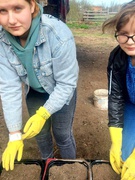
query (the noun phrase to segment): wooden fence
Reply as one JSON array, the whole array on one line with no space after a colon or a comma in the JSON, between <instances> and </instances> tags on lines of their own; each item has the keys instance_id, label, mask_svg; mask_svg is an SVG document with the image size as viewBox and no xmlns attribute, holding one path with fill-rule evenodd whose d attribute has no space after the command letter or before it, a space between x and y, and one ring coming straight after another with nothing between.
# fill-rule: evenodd
<instances>
[{"instance_id":1,"label":"wooden fence","mask_svg":"<svg viewBox=\"0 0 135 180\"><path fill-rule=\"evenodd\" d=\"M83 21L97 21L95 22L100 21L104 21L109 18L115 15L117 13L115 12L101 11L93 12L95 11L85 11L83 14Z\"/></svg>"}]
</instances>

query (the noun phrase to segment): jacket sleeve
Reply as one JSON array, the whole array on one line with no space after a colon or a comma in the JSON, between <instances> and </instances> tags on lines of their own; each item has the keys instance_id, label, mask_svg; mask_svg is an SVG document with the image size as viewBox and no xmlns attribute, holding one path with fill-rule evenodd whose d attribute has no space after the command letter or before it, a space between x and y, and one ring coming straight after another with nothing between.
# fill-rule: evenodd
<instances>
[{"instance_id":1,"label":"jacket sleeve","mask_svg":"<svg viewBox=\"0 0 135 180\"><path fill-rule=\"evenodd\" d=\"M73 38L70 39L62 43L55 51L53 60L53 74L56 84L53 91L50 95L49 98L44 105L45 108L52 114L56 112L62 108L65 104L69 104L71 99L73 96L74 92L77 87L78 77L79 73L79 69L78 62L76 56L76 48L75 43Z\"/></svg>"},{"instance_id":2,"label":"jacket sleeve","mask_svg":"<svg viewBox=\"0 0 135 180\"><path fill-rule=\"evenodd\" d=\"M5 121L9 132L13 132L16 131L21 130L22 126L22 84L19 77L12 66L11 65L6 57L2 54L3 50L1 45L0 60L0 94L2 105L3 112ZM8 54L8 49L7 52Z\"/></svg>"},{"instance_id":3,"label":"jacket sleeve","mask_svg":"<svg viewBox=\"0 0 135 180\"><path fill-rule=\"evenodd\" d=\"M124 106L125 102L126 92L126 59L125 55L121 54L121 49L118 47L110 54L109 61L107 69L108 79L108 113L109 121L108 126L111 127L123 127Z\"/></svg>"}]
</instances>

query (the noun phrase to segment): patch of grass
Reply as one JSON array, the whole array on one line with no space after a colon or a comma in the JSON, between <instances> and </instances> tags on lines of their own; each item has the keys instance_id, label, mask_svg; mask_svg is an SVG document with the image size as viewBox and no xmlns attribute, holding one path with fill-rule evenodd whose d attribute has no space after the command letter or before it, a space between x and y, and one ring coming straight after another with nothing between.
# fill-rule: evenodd
<instances>
[{"instance_id":1,"label":"patch of grass","mask_svg":"<svg viewBox=\"0 0 135 180\"><path fill-rule=\"evenodd\" d=\"M74 22L67 22L67 24L69 28L82 29L89 29L89 25L84 23Z\"/></svg>"},{"instance_id":2,"label":"patch of grass","mask_svg":"<svg viewBox=\"0 0 135 180\"><path fill-rule=\"evenodd\" d=\"M88 21L84 22L83 21L81 22L74 21L70 22L67 22L67 24L69 28L80 29L88 29L94 27L101 27L103 22L92 22Z\"/></svg>"},{"instance_id":3,"label":"patch of grass","mask_svg":"<svg viewBox=\"0 0 135 180\"><path fill-rule=\"evenodd\" d=\"M113 33L109 32L107 32L103 33L102 30L102 23L104 22L99 21L101 22L94 22L86 21L88 22L80 21L81 22L77 21L79 22L75 21L69 21L71 22L67 22L68 27L70 28L74 35L74 36L83 37L87 37L91 36L89 37L93 38L91 37L96 38L100 41L102 41L102 38L106 38L110 37L110 38L114 39L114 37Z\"/></svg>"}]
</instances>

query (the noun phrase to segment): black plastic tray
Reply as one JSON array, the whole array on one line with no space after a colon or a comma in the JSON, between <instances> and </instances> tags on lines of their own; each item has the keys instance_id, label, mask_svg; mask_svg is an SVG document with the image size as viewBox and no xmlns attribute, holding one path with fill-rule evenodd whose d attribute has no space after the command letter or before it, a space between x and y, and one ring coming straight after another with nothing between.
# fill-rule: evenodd
<instances>
[{"instance_id":1,"label":"black plastic tray","mask_svg":"<svg viewBox=\"0 0 135 180\"><path fill-rule=\"evenodd\" d=\"M14 164L20 164L31 165L35 164L34 165L40 166L41 170L39 179L42 180L43 170L44 172L44 162L42 160L36 159L35 160L29 159L24 159L20 161L15 161ZM3 168L2 166L2 162L0 165L0 176L1 176Z\"/></svg>"},{"instance_id":2,"label":"black plastic tray","mask_svg":"<svg viewBox=\"0 0 135 180\"><path fill-rule=\"evenodd\" d=\"M18 162L19 161L15 161L15 164L21 164L30 165L34 164L40 166L41 168L40 176L39 179L42 180L50 180L48 179L49 177L49 169L53 166L61 166L65 164L68 164L79 163L85 166L87 170L87 175L86 180L93 180L92 166L93 167L95 165L104 163L107 164L111 165L110 164L110 162L106 160L92 160L86 159L88 160L83 159L85 160L77 159L73 160L69 159L60 159L50 158L45 161L44 161L37 159L34 160L30 159L24 159ZM0 177L3 169L2 164L2 163L0 165Z\"/></svg>"},{"instance_id":3,"label":"black plastic tray","mask_svg":"<svg viewBox=\"0 0 135 180\"><path fill-rule=\"evenodd\" d=\"M49 169L53 166L61 166L65 164L68 164L79 163L85 166L87 170L87 175L86 180L92 180L92 174L90 165L89 162L88 164L86 160L76 159L77 160L63 159L48 159L46 162L45 169L44 167L44 172L42 178L42 180L50 180L48 179L49 177Z\"/></svg>"}]
</instances>

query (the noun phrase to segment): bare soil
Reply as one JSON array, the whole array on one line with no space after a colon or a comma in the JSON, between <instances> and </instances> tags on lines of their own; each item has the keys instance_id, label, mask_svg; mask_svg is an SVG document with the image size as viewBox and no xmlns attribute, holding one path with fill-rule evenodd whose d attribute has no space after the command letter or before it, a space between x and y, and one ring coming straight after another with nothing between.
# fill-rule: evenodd
<instances>
[{"instance_id":1,"label":"bare soil","mask_svg":"<svg viewBox=\"0 0 135 180\"><path fill-rule=\"evenodd\" d=\"M107 75L106 70L108 59L109 53L117 44L113 38L109 36L102 35L101 27L95 27L87 30L77 29L72 29L75 39L77 47L77 55L80 69L80 73L78 85L78 95L77 106L74 121L74 133L76 141L77 149L77 159L98 160L105 160L109 161L109 149L111 144L107 125L108 119L107 110L101 110L93 105L93 94L94 90L99 89L107 89ZM7 172L3 169L0 179L5 180L29 180L29 179L33 180L38 179L39 173L34 169L33 165L26 165L26 169L22 164L17 164L14 171ZM36 143L34 138L24 141L24 148L23 159L40 159L40 154ZM8 140L8 132L6 128L4 120L1 105L0 107L0 117L1 121L0 126L0 162L2 153L6 147ZM116 180L119 178L110 168L107 174L107 168L102 166L104 168L100 168L97 170L93 170L95 174L94 176L94 180L113 180L112 173L114 173L113 176ZM28 118L29 118L25 103L25 100L23 103L23 115L24 125ZM59 151L55 145L54 150L55 158L60 158ZM70 173L72 168L73 164L69 166L71 167L70 171L63 171L65 178ZM84 174L81 172L82 176L81 180L85 179L84 178ZM35 165L35 169L40 167ZM61 180L60 177L56 179ZM76 173L80 171L75 171Z\"/></svg>"}]
</instances>

